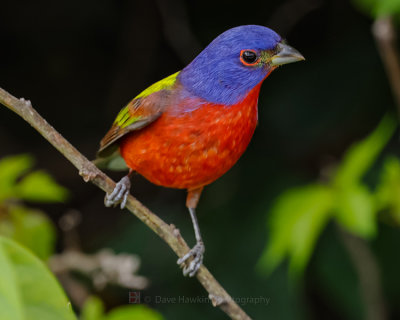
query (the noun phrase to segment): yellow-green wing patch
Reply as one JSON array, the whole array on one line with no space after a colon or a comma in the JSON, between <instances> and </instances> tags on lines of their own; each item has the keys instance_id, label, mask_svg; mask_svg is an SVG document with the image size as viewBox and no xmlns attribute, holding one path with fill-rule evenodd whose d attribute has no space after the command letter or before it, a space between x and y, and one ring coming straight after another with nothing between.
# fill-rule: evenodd
<instances>
[{"instance_id":1,"label":"yellow-green wing patch","mask_svg":"<svg viewBox=\"0 0 400 320\"><path fill-rule=\"evenodd\" d=\"M137 96L136 95L135 99L142 98L146 97L155 92L170 88L175 84L179 71L155 83L146 89Z\"/></svg>"},{"instance_id":2,"label":"yellow-green wing patch","mask_svg":"<svg viewBox=\"0 0 400 320\"><path fill-rule=\"evenodd\" d=\"M154 93L171 88L174 84L179 73L179 71L155 83L143 91L138 95L126 106L120 111L115 120L114 123L122 128L124 128L143 118L143 115L137 112L140 108L140 100L144 98L149 96Z\"/></svg>"},{"instance_id":3,"label":"yellow-green wing patch","mask_svg":"<svg viewBox=\"0 0 400 320\"><path fill-rule=\"evenodd\" d=\"M132 112L132 108L134 111L135 107L134 104L140 104L140 100L135 99L133 100L120 111L115 120L114 123L116 125L122 129L141 119L143 115L134 115Z\"/></svg>"},{"instance_id":4,"label":"yellow-green wing patch","mask_svg":"<svg viewBox=\"0 0 400 320\"><path fill-rule=\"evenodd\" d=\"M167 99L171 92L169 89L175 84L179 72L176 73L165 78L157 82L142 92L126 105L118 114L112 126L100 143L100 149L98 153L99 156L109 155L107 149L123 136L129 132L143 128L158 118L162 113Z\"/></svg>"}]
</instances>

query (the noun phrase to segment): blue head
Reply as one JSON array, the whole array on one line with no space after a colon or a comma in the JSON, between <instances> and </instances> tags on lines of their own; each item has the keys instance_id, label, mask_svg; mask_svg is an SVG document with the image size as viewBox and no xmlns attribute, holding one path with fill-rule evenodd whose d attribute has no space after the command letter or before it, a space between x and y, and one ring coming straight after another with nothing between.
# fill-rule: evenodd
<instances>
[{"instance_id":1,"label":"blue head","mask_svg":"<svg viewBox=\"0 0 400 320\"><path fill-rule=\"evenodd\" d=\"M179 80L190 93L213 103L228 105L232 105L239 102L277 66L286 63L298 61L305 59L296 50L283 43L281 37L271 29L262 26L252 25L246 25L230 29L220 35L215 39L186 67L179 73Z\"/></svg>"}]
</instances>

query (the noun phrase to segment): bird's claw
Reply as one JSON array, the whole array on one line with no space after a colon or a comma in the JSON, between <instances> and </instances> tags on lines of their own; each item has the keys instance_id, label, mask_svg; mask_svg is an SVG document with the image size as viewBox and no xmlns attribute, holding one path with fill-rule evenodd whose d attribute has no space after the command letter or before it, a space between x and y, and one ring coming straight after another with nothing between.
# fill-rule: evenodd
<instances>
[{"instance_id":1,"label":"bird's claw","mask_svg":"<svg viewBox=\"0 0 400 320\"><path fill-rule=\"evenodd\" d=\"M183 266L183 275L185 276L189 275L189 277L193 277L195 275L202 264L203 260L203 256L205 251L205 248L203 242L197 242L197 244L187 253L177 261L177 265L178 264L182 266L190 257L193 257L193 260L191 262Z\"/></svg>"},{"instance_id":2,"label":"bird's claw","mask_svg":"<svg viewBox=\"0 0 400 320\"><path fill-rule=\"evenodd\" d=\"M128 197L131 185L130 179L129 176L125 176L117 183L114 189L110 194L106 194L104 202L106 207L116 206L116 205L120 204L120 208L122 209L125 207Z\"/></svg>"}]
</instances>

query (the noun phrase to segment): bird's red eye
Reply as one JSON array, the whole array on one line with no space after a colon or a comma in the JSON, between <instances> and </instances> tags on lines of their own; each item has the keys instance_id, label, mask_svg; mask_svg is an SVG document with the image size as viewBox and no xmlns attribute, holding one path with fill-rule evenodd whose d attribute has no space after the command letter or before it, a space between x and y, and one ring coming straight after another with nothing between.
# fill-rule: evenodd
<instances>
[{"instance_id":1,"label":"bird's red eye","mask_svg":"<svg viewBox=\"0 0 400 320\"><path fill-rule=\"evenodd\" d=\"M257 64L259 60L259 57L256 51L246 49L248 50L241 50L240 55L240 59L243 64L247 66L252 66Z\"/></svg>"}]
</instances>

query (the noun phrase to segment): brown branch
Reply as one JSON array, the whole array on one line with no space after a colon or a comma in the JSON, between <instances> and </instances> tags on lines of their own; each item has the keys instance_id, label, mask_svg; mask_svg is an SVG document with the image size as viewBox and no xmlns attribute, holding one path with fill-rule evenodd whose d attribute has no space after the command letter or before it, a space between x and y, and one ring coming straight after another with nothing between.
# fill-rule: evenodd
<instances>
[{"instance_id":1,"label":"brown branch","mask_svg":"<svg viewBox=\"0 0 400 320\"><path fill-rule=\"evenodd\" d=\"M375 40L389 80L392 92L394 96L398 114L398 118L400 119L400 65L398 49L396 45L396 32L394 27L393 22L391 17L383 17L377 19L374 23L372 28L372 32L374 36Z\"/></svg>"},{"instance_id":2,"label":"brown branch","mask_svg":"<svg viewBox=\"0 0 400 320\"><path fill-rule=\"evenodd\" d=\"M90 181L101 189L106 192L111 192L115 186L115 182L113 181L84 156L38 114L29 101L22 99L18 99L4 90L0 88L0 103L19 115L35 129L75 166L79 171L85 182ZM129 196L126 208L135 215L166 242L176 254L180 257L189 251L189 248L177 229L173 225L169 225L158 217L132 196ZM197 279L208 292L210 300L214 306L218 306L232 319L250 319L250 317L242 310L225 290L217 281L203 264L196 275Z\"/></svg>"},{"instance_id":3,"label":"brown branch","mask_svg":"<svg viewBox=\"0 0 400 320\"><path fill-rule=\"evenodd\" d=\"M364 302L366 315L365 314L365 319L370 320L383 320L387 319L387 315L383 296L383 292L381 284L380 270L373 253L372 253L365 240L351 234L339 227L338 232L339 236L348 252L351 260L356 270L359 279L361 296Z\"/></svg>"}]
</instances>

